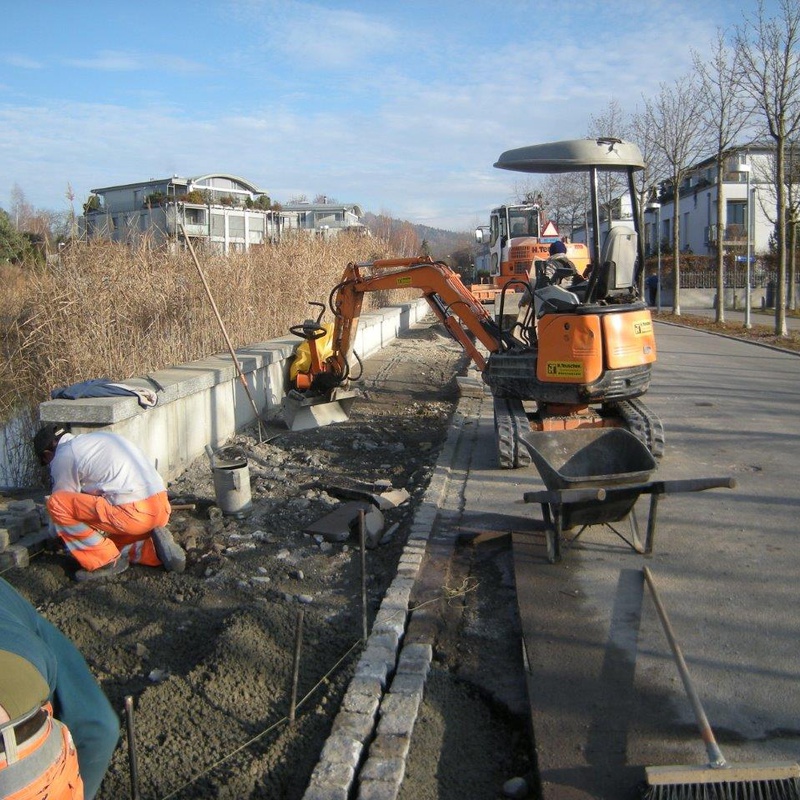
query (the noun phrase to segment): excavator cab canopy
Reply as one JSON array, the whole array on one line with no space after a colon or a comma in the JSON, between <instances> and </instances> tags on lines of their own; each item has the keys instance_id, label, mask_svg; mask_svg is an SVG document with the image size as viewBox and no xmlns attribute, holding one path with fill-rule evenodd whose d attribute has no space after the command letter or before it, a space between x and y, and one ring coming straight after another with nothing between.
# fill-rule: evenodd
<instances>
[{"instance_id":1,"label":"excavator cab canopy","mask_svg":"<svg viewBox=\"0 0 800 800\"><path fill-rule=\"evenodd\" d=\"M601 258L598 177L598 173L619 173L626 176L633 214L633 224L638 240L638 265L644 264L644 249L643 238L640 234L637 193L634 183L634 173L644 169L645 165L639 147L633 143L610 137L602 137L595 139L568 140L521 147L503 152L494 164L496 168L519 172L550 174L573 172L585 172L589 175L590 198L592 214L591 232L592 236L591 249L593 263L598 264Z\"/></svg>"}]
</instances>

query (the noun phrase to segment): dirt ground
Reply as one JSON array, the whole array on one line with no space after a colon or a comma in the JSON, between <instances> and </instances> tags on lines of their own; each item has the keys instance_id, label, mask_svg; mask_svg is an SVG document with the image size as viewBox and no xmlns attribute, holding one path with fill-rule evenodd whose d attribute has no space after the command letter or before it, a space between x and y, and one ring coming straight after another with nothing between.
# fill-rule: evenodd
<instances>
[{"instance_id":1,"label":"dirt ground","mask_svg":"<svg viewBox=\"0 0 800 800\"><path fill-rule=\"evenodd\" d=\"M303 531L343 501L341 489L383 480L409 492L409 501L384 512L388 541L366 552L369 613L373 616L395 572L416 504L421 500L443 443L457 398L455 375L465 367L461 349L432 321L409 332L366 363L361 392L348 422L311 431L291 432L276 422L265 427L260 444L255 428L236 436L219 455L247 455L254 507L243 520L223 515L216 506L212 472L207 459L199 459L168 489L176 502L195 503L195 510L173 512L170 528L188 553L185 574L135 566L111 581L79 584L70 579L76 565L62 551L40 555L26 568L4 576L79 646L124 723L124 698L134 697L139 782L142 800L174 798L301 798L321 751L358 656L361 633L361 562L356 535L344 542L331 542ZM411 748L402 797L498 799L505 781L529 771L531 747L525 720L494 684L492 674L522 681L522 667L510 653L519 653L509 547L497 542L478 548L467 545L457 550L458 574L473 578L481 590L466 594L456 624L438 648ZM126 738L124 733L98 798L112 800L131 796ZM288 724L298 609L304 612L296 720ZM493 670L474 654L488 645L497 654Z\"/></svg>"}]
</instances>

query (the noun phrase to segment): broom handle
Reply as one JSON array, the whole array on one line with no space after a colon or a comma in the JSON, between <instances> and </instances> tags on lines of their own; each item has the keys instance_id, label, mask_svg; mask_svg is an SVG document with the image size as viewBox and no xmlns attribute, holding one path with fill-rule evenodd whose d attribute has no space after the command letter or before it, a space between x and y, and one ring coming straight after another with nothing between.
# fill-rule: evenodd
<instances>
[{"instance_id":1,"label":"broom handle","mask_svg":"<svg viewBox=\"0 0 800 800\"><path fill-rule=\"evenodd\" d=\"M234 363L239 380L243 387L255 416L258 426L258 436L259 444L263 442L261 419L258 409L249 387L219 311L190 239L186 234L184 226L179 223L180 228L208 298Z\"/></svg>"},{"instance_id":2,"label":"broom handle","mask_svg":"<svg viewBox=\"0 0 800 800\"><path fill-rule=\"evenodd\" d=\"M643 573L652 595L657 612L677 665L683 683L692 706L701 737L705 745L711 768L725 768L727 764L718 746L711 727L698 695L691 680L688 668L679 645L675 637L667 614L658 594L651 571L648 567L643 567Z\"/></svg>"}]
</instances>

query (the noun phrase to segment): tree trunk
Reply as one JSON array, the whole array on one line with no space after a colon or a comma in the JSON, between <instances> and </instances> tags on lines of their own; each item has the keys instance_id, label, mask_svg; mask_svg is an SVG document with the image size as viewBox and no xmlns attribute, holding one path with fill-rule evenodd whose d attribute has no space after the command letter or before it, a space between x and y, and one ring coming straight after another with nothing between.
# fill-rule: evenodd
<instances>
[{"instance_id":1,"label":"tree trunk","mask_svg":"<svg viewBox=\"0 0 800 800\"><path fill-rule=\"evenodd\" d=\"M720 323L724 322L725 292L724 242L723 227L723 203L724 199L723 184L723 160L721 152L717 159L716 169L717 189L717 204L716 215L717 237L716 243L717 291L716 321Z\"/></svg>"},{"instance_id":2,"label":"tree trunk","mask_svg":"<svg viewBox=\"0 0 800 800\"><path fill-rule=\"evenodd\" d=\"M786 213L785 158L785 136L776 136L777 152L776 156L777 166L776 174L777 190L777 217L778 259L777 282L775 300L775 332L777 336L788 336L788 330L786 320L786 264L787 260Z\"/></svg>"},{"instance_id":3,"label":"tree trunk","mask_svg":"<svg viewBox=\"0 0 800 800\"><path fill-rule=\"evenodd\" d=\"M679 317L681 313L680 304L680 218L679 213L680 209L679 192L677 188L677 179L673 182L674 190L674 199L673 242L673 313Z\"/></svg>"}]
</instances>

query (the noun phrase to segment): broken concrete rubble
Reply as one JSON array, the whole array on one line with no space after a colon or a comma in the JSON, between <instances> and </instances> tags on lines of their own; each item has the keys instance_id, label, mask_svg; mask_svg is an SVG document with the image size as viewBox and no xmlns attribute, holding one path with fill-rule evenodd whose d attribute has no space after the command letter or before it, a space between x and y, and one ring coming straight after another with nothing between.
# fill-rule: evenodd
<instances>
[{"instance_id":1,"label":"broken concrete rubble","mask_svg":"<svg viewBox=\"0 0 800 800\"><path fill-rule=\"evenodd\" d=\"M0 571L16 567L27 567L31 557L42 550L46 541L52 537L49 527L49 520L45 508L31 499L5 501L0 510Z\"/></svg>"}]
</instances>

